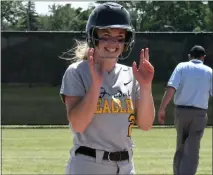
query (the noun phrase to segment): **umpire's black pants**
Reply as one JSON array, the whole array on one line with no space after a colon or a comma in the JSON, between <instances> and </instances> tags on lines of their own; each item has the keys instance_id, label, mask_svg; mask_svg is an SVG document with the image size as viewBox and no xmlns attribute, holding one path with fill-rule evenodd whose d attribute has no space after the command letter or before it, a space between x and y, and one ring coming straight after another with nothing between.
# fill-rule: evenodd
<instances>
[{"instance_id":1,"label":"umpire's black pants","mask_svg":"<svg viewBox=\"0 0 213 175\"><path fill-rule=\"evenodd\" d=\"M207 110L197 109L180 108L176 108L175 111L175 125L177 132L177 139L176 152L174 156L173 168L174 174L175 175L195 175L196 173L199 162L199 156L200 142L204 132L207 122Z\"/></svg>"}]
</instances>

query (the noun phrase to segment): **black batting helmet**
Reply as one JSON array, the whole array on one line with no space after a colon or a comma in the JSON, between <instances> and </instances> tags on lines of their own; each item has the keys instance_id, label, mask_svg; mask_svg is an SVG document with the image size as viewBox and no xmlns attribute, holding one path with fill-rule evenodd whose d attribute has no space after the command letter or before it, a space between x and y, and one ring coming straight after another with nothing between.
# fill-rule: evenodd
<instances>
[{"instance_id":1,"label":"black batting helmet","mask_svg":"<svg viewBox=\"0 0 213 175\"><path fill-rule=\"evenodd\" d=\"M95 38L98 38L95 29L116 28L118 28L125 29L127 32L125 40L125 44L124 51L131 50L132 50L135 40L134 41L135 35L135 31L133 27L132 27L130 15L128 11L121 5L113 2L108 2L97 6L92 12L90 15L86 26L87 42L90 47L94 47L98 45L98 40L95 40Z\"/></svg>"}]
</instances>

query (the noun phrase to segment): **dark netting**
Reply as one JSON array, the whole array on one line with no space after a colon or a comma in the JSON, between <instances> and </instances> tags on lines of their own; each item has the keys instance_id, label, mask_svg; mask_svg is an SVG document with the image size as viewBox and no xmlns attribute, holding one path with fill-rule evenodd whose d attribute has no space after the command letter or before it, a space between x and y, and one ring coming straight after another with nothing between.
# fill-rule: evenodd
<instances>
[{"instance_id":1,"label":"dark netting","mask_svg":"<svg viewBox=\"0 0 213 175\"><path fill-rule=\"evenodd\" d=\"M75 46L75 39L82 41L85 41L85 34L81 32L1 32L2 36L1 45L1 72L2 70L1 81L4 84L19 83L24 83L31 87L35 84L38 86L40 84L45 84L57 87L60 87L61 80L65 70L70 63L70 61L66 61L59 58L63 53ZM150 51L150 62L155 66L155 72L154 83L161 83L166 84L172 72L177 64L181 61L188 61L188 53L192 46L197 45L202 45L206 50L207 56L205 60L205 64L213 68L213 33L136 33L136 42L132 52L129 58L119 62L126 65L131 65L134 60L138 62L141 48L149 47ZM43 120L35 119L32 123L29 119L28 123L39 124L66 124L67 122L66 118L60 121L54 122L53 118L59 117L64 114L60 114L60 116L56 115ZM16 120L13 115L8 115L2 107L4 113L2 123L5 124L24 124L24 121ZM164 92L162 87L161 91L162 95L156 99L155 97L156 108L157 109ZM209 123L212 123L212 110L209 106ZM173 124L173 117L171 117L171 121L167 121L167 124ZM63 105L60 105L61 111L65 110ZM171 115L173 109L169 108ZM38 114L42 119L42 114ZM4 95L4 91L2 91L2 95ZM4 99L3 101L2 100L4 106Z\"/></svg>"}]
</instances>

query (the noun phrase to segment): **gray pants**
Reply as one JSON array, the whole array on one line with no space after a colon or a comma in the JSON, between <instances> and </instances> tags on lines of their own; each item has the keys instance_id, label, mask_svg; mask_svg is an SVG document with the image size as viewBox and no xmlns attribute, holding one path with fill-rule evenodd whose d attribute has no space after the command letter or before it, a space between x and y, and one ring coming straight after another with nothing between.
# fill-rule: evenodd
<instances>
[{"instance_id":1,"label":"gray pants","mask_svg":"<svg viewBox=\"0 0 213 175\"><path fill-rule=\"evenodd\" d=\"M113 175L120 174L124 174L126 175L131 174L135 174L134 163L133 164L132 154L132 150L127 151L129 152L130 159L125 161L115 162L111 162L107 160L103 160L103 156L104 152L99 150L96 150L96 158L91 157L79 154L75 155L75 150L78 148L73 148L71 151L71 156L68 162L66 169L66 174L92 174L115 174Z\"/></svg>"},{"instance_id":2,"label":"gray pants","mask_svg":"<svg viewBox=\"0 0 213 175\"><path fill-rule=\"evenodd\" d=\"M176 108L175 111L175 125L177 132L177 139L176 152L174 156L173 168L174 172L175 175L195 175L196 173L199 162L199 158L200 142L204 132L207 122L207 111L205 110L194 109Z\"/></svg>"}]
</instances>

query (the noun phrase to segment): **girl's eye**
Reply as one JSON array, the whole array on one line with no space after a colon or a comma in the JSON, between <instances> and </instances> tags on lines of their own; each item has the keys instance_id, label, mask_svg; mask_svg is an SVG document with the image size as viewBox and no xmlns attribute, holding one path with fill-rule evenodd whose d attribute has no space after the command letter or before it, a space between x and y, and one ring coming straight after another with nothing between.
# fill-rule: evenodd
<instances>
[{"instance_id":1,"label":"girl's eye","mask_svg":"<svg viewBox=\"0 0 213 175\"><path fill-rule=\"evenodd\" d=\"M98 38L100 39L98 40L104 41L108 41L109 39L109 37L103 36Z\"/></svg>"},{"instance_id":2,"label":"girl's eye","mask_svg":"<svg viewBox=\"0 0 213 175\"><path fill-rule=\"evenodd\" d=\"M120 38L119 40L118 38L118 42L122 42L120 43L125 42L125 39L124 38Z\"/></svg>"},{"instance_id":3,"label":"girl's eye","mask_svg":"<svg viewBox=\"0 0 213 175\"><path fill-rule=\"evenodd\" d=\"M123 43L125 42L125 38L123 37L112 37L109 35L105 35L101 37L99 37L99 40L104 41L108 41L113 40L118 42Z\"/></svg>"}]
</instances>

